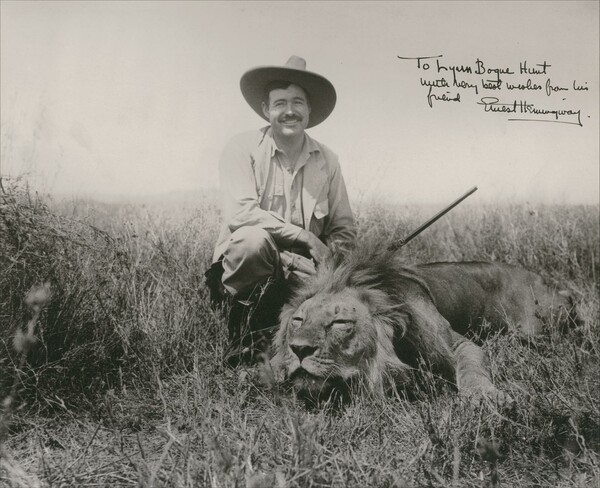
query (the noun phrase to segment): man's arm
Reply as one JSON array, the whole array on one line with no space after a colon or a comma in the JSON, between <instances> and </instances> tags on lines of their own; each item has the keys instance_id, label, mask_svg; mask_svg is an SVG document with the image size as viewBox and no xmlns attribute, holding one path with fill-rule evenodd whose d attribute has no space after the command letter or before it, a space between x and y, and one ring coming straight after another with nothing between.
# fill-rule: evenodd
<instances>
[{"instance_id":1,"label":"man's arm","mask_svg":"<svg viewBox=\"0 0 600 488\"><path fill-rule=\"evenodd\" d=\"M328 198L329 202L329 212L328 221L323 231L328 246L333 249L349 250L354 245L356 238L356 230L354 218L352 213L346 188L339 163L336 162L331 179Z\"/></svg>"},{"instance_id":2,"label":"man's arm","mask_svg":"<svg viewBox=\"0 0 600 488\"><path fill-rule=\"evenodd\" d=\"M224 149L219 163L220 182L225 220L231 232L245 226L258 226L270 233L278 244L284 247L289 247L295 244L302 229L295 225L286 222L278 215L260 208L256 179L252 165L250 146L251 145L246 133L231 140Z\"/></svg>"}]
</instances>

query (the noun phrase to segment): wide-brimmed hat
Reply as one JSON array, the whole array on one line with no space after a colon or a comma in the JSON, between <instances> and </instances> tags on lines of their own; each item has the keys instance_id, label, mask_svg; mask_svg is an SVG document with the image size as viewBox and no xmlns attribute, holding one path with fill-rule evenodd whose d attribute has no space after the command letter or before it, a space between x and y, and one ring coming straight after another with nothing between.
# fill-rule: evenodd
<instances>
[{"instance_id":1,"label":"wide-brimmed hat","mask_svg":"<svg viewBox=\"0 0 600 488\"><path fill-rule=\"evenodd\" d=\"M258 115L267 120L263 113L262 104L265 89L268 84L274 81L287 81L303 88L309 98L311 111L307 128L313 127L324 121L334 109L337 97L334 87L327 79L320 75L306 70L306 62L303 58L292 55L284 66L265 66L253 68L245 73L240 80L240 87L243 95L248 103Z\"/></svg>"}]
</instances>

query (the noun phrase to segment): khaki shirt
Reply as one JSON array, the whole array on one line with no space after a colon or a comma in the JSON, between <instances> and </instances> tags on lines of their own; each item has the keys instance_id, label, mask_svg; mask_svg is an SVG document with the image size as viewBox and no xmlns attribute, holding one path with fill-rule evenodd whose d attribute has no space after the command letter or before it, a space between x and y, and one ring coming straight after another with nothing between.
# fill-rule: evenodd
<instances>
[{"instance_id":1,"label":"khaki shirt","mask_svg":"<svg viewBox=\"0 0 600 488\"><path fill-rule=\"evenodd\" d=\"M259 226L271 234L279 247L283 249L292 248L303 227L318 236L328 245L335 244L344 248L351 247L356 235L354 220L337 156L329 149L306 134L302 152L293 171L288 171L282 163L285 157L274 141L270 127L237 135L226 145L220 160L219 169L223 214L223 223L213 256L213 262L219 259L227 246L230 235L239 228L245 226Z\"/></svg>"}]
</instances>

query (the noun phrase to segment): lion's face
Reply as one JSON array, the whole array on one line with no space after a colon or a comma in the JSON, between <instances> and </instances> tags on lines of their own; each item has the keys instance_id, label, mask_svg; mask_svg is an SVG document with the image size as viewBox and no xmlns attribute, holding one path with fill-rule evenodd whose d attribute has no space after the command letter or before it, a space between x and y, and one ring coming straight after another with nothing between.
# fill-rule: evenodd
<instances>
[{"instance_id":1,"label":"lion's face","mask_svg":"<svg viewBox=\"0 0 600 488\"><path fill-rule=\"evenodd\" d=\"M374 314L374 307L379 308L377 292L346 288L340 291L325 293L310 297L298 306L289 305L284 308L281 317L281 324L276 340L276 356L273 362L303 395L315 398L327 397L334 388L358 378L364 378L370 383L380 383L382 372L391 366L399 370L402 366L394 352L392 343L393 331L391 325Z\"/></svg>"}]
</instances>

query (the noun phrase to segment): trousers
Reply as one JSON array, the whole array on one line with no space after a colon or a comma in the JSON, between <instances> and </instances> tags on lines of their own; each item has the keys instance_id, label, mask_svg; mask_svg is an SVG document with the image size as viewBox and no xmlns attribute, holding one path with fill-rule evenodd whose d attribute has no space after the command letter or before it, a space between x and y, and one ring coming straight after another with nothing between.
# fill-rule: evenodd
<instances>
[{"instance_id":1,"label":"trousers","mask_svg":"<svg viewBox=\"0 0 600 488\"><path fill-rule=\"evenodd\" d=\"M270 278L282 278L286 280L300 281L316 273L315 263L306 256L292 250L280 250L271 235L262 228L254 226L246 226L238 229L232 233L223 255L222 264L223 269L222 282L223 286L234 298L254 289L258 285L264 283Z\"/></svg>"}]
</instances>

